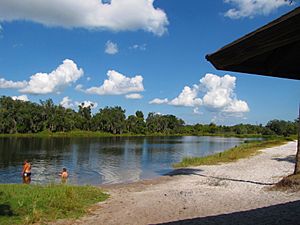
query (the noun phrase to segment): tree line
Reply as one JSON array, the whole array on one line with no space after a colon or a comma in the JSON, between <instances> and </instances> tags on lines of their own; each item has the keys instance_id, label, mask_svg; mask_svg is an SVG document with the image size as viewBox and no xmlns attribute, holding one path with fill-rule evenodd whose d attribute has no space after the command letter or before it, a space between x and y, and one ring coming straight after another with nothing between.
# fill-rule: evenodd
<instances>
[{"instance_id":1,"label":"tree line","mask_svg":"<svg viewBox=\"0 0 300 225\"><path fill-rule=\"evenodd\" d=\"M91 110L92 106L85 107L84 104L79 105L77 111L59 105L55 105L51 99L46 100L39 103L35 103L27 101L14 100L10 97L2 96L0 99L0 134L30 133L36 133L44 131L57 132L66 132L75 130L92 131L99 131L114 134L134 134L151 135L155 134L170 135L174 134L191 135L218 135L216 134L243 135L247 134L256 135L280 135L287 136L297 134L297 121L271 120L264 126L261 124L257 125L245 124L240 124L232 126L219 126L213 123L207 124L186 125L183 120L173 115L162 115L151 112L145 119L143 111L138 111L133 115L126 117L125 110L118 106L101 108L97 113L92 114Z\"/></svg>"}]
</instances>

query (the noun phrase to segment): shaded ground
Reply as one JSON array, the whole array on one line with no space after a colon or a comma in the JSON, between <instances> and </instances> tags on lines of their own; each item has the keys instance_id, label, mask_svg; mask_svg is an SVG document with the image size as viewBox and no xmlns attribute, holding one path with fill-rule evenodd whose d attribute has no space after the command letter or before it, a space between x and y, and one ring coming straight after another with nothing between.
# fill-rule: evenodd
<instances>
[{"instance_id":1,"label":"shaded ground","mask_svg":"<svg viewBox=\"0 0 300 225\"><path fill-rule=\"evenodd\" d=\"M67 221L57 221L56 224L131 224L238 224L261 224L300 225L300 192L269 191L271 186L293 171L294 167L294 157L296 150L296 141L288 144L263 150L261 154L234 163L212 166L204 166L193 168L179 169L161 178L129 184L103 186L111 196L109 200L94 206L86 217L77 220Z\"/></svg>"},{"instance_id":2,"label":"shaded ground","mask_svg":"<svg viewBox=\"0 0 300 225\"><path fill-rule=\"evenodd\" d=\"M165 223L161 223L161 225L226 225L230 224L239 225L288 225L295 225L300 224L300 218L299 220L300 210L300 201L291 202L262 208L245 211L219 215L189 219L172 222Z\"/></svg>"}]
</instances>

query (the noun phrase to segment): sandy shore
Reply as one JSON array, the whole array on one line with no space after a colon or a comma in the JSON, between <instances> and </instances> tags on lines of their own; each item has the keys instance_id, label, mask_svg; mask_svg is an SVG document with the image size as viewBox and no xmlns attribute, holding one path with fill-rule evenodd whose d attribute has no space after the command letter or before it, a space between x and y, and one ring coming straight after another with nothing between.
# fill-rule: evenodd
<instances>
[{"instance_id":1,"label":"sandy shore","mask_svg":"<svg viewBox=\"0 0 300 225\"><path fill-rule=\"evenodd\" d=\"M123 185L102 186L112 196L108 201L95 205L88 215L78 220L65 221L58 221L57 224L101 224L105 225L116 224L124 225L143 224L257 224L288 224L295 225L300 224L300 193L269 191L270 187L284 176L292 173L294 168L294 156L296 152L296 142L290 142L282 146L265 149L261 154L233 163L211 166L203 166L173 171L171 175L152 180Z\"/></svg>"}]
</instances>

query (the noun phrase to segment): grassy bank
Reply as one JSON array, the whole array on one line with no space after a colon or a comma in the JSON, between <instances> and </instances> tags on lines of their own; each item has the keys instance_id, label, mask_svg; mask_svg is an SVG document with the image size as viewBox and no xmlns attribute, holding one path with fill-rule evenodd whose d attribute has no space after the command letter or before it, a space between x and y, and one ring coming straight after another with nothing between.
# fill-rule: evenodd
<instances>
[{"instance_id":1,"label":"grassy bank","mask_svg":"<svg viewBox=\"0 0 300 225\"><path fill-rule=\"evenodd\" d=\"M223 152L208 156L204 157L187 157L185 158L180 162L173 165L174 168L187 167L205 165L213 165L217 164L222 163L232 162L242 158L246 158L253 155L257 154L261 149L272 147L284 144L285 143L291 139L282 138L278 138L276 139L260 141L246 142L239 146L230 149Z\"/></svg>"},{"instance_id":2,"label":"grassy bank","mask_svg":"<svg viewBox=\"0 0 300 225\"><path fill-rule=\"evenodd\" d=\"M42 137L40 138L49 137L130 137L151 136L159 137L170 136L209 136L228 137L249 138L258 138L263 137L268 138L271 136L265 136L258 134L243 134L227 133L221 134L223 133L210 134L212 133L201 133L197 134L193 133L193 134L189 133L171 134L161 133L157 133L137 134L129 133L117 134L113 134L105 132L91 131L73 130L75 131L63 132L55 132L45 131L37 133L26 133L4 134L0 134L0 137Z\"/></svg>"},{"instance_id":3,"label":"grassy bank","mask_svg":"<svg viewBox=\"0 0 300 225\"><path fill-rule=\"evenodd\" d=\"M107 137L116 136L110 133L101 132L85 131L75 130L77 131L63 132L55 132L45 131L37 133L24 133L6 134L0 134L0 137L39 137L43 138L48 137Z\"/></svg>"},{"instance_id":4,"label":"grassy bank","mask_svg":"<svg viewBox=\"0 0 300 225\"><path fill-rule=\"evenodd\" d=\"M98 187L84 186L53 185L42 186L38 185L4 184L0 184L0 225L13 224L31 224L37 222L42 222L50 221L62 218L76 218L82 216L86 211L88 207L97 202L103 201L108 198L108 195L103 193Z\"/></svg>"}]
</instances>

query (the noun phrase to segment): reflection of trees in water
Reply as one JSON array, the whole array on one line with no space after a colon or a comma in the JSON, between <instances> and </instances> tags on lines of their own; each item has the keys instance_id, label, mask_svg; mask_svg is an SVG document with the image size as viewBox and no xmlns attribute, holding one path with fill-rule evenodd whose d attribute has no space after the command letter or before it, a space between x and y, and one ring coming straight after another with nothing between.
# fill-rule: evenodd
<instances>
[{"instance_id":1,"label":"reflection of trees in water","mask_svg":"<svg viewBox=\"0 0 300 225\"><path fill-rule=\"evenodd\" d=\"M109 183L116 183L124 181L124 180L131 181L139 180L141 171L140 167L140 155L142 154L141 147L142 149L143 138L138 141L135 139L120 137L115 137L111 138L101 138L85 140L84 142L75 142L79 144L76 145L78 150L77 154L81 161L80 164L89 168L87 172L97 174L100 178L102 182Z\"/></svg>"},{"instance_id":2,"label":"reflection of trees in water","mask_svg":"<svg viewBox=\"0 0 300 225\"><path fill-rule=\"evenodd\" d=\"M31 161L40 160L54 160L58 157L60 157L61 153L70 151L70 139L66 138L21 138L12 137L8 138L0 138L0 145L1 165L5 167L12 165L15 165L24 161L25 158Z\"/></svg>"},{"instance_id":3,"label":"reflection of trees in water","mask_svg":"<svg viewBox=\"0 0 300 225\"><path fill-rule=\"evenodd\" d=\"M70 173L70 183L81 184L99 184L103 182L114 182L135 181L145 177L149 178L161 174L163 170L169 170L172 163L180 161L183 156L199 156L210 153L216 149L220 151L233 146L241 139L236 139L232 140L224 138L210 137L194 137L116 137L94 138L0 138L0 171L12 173L7 177L15 176L16 171L21 171L22 162L26 159L30 160L33 165L32 171L33 173L32 181L40 183L46 181L58 181L58 172L65 166Z\"/></svg>"}]
</instances>

